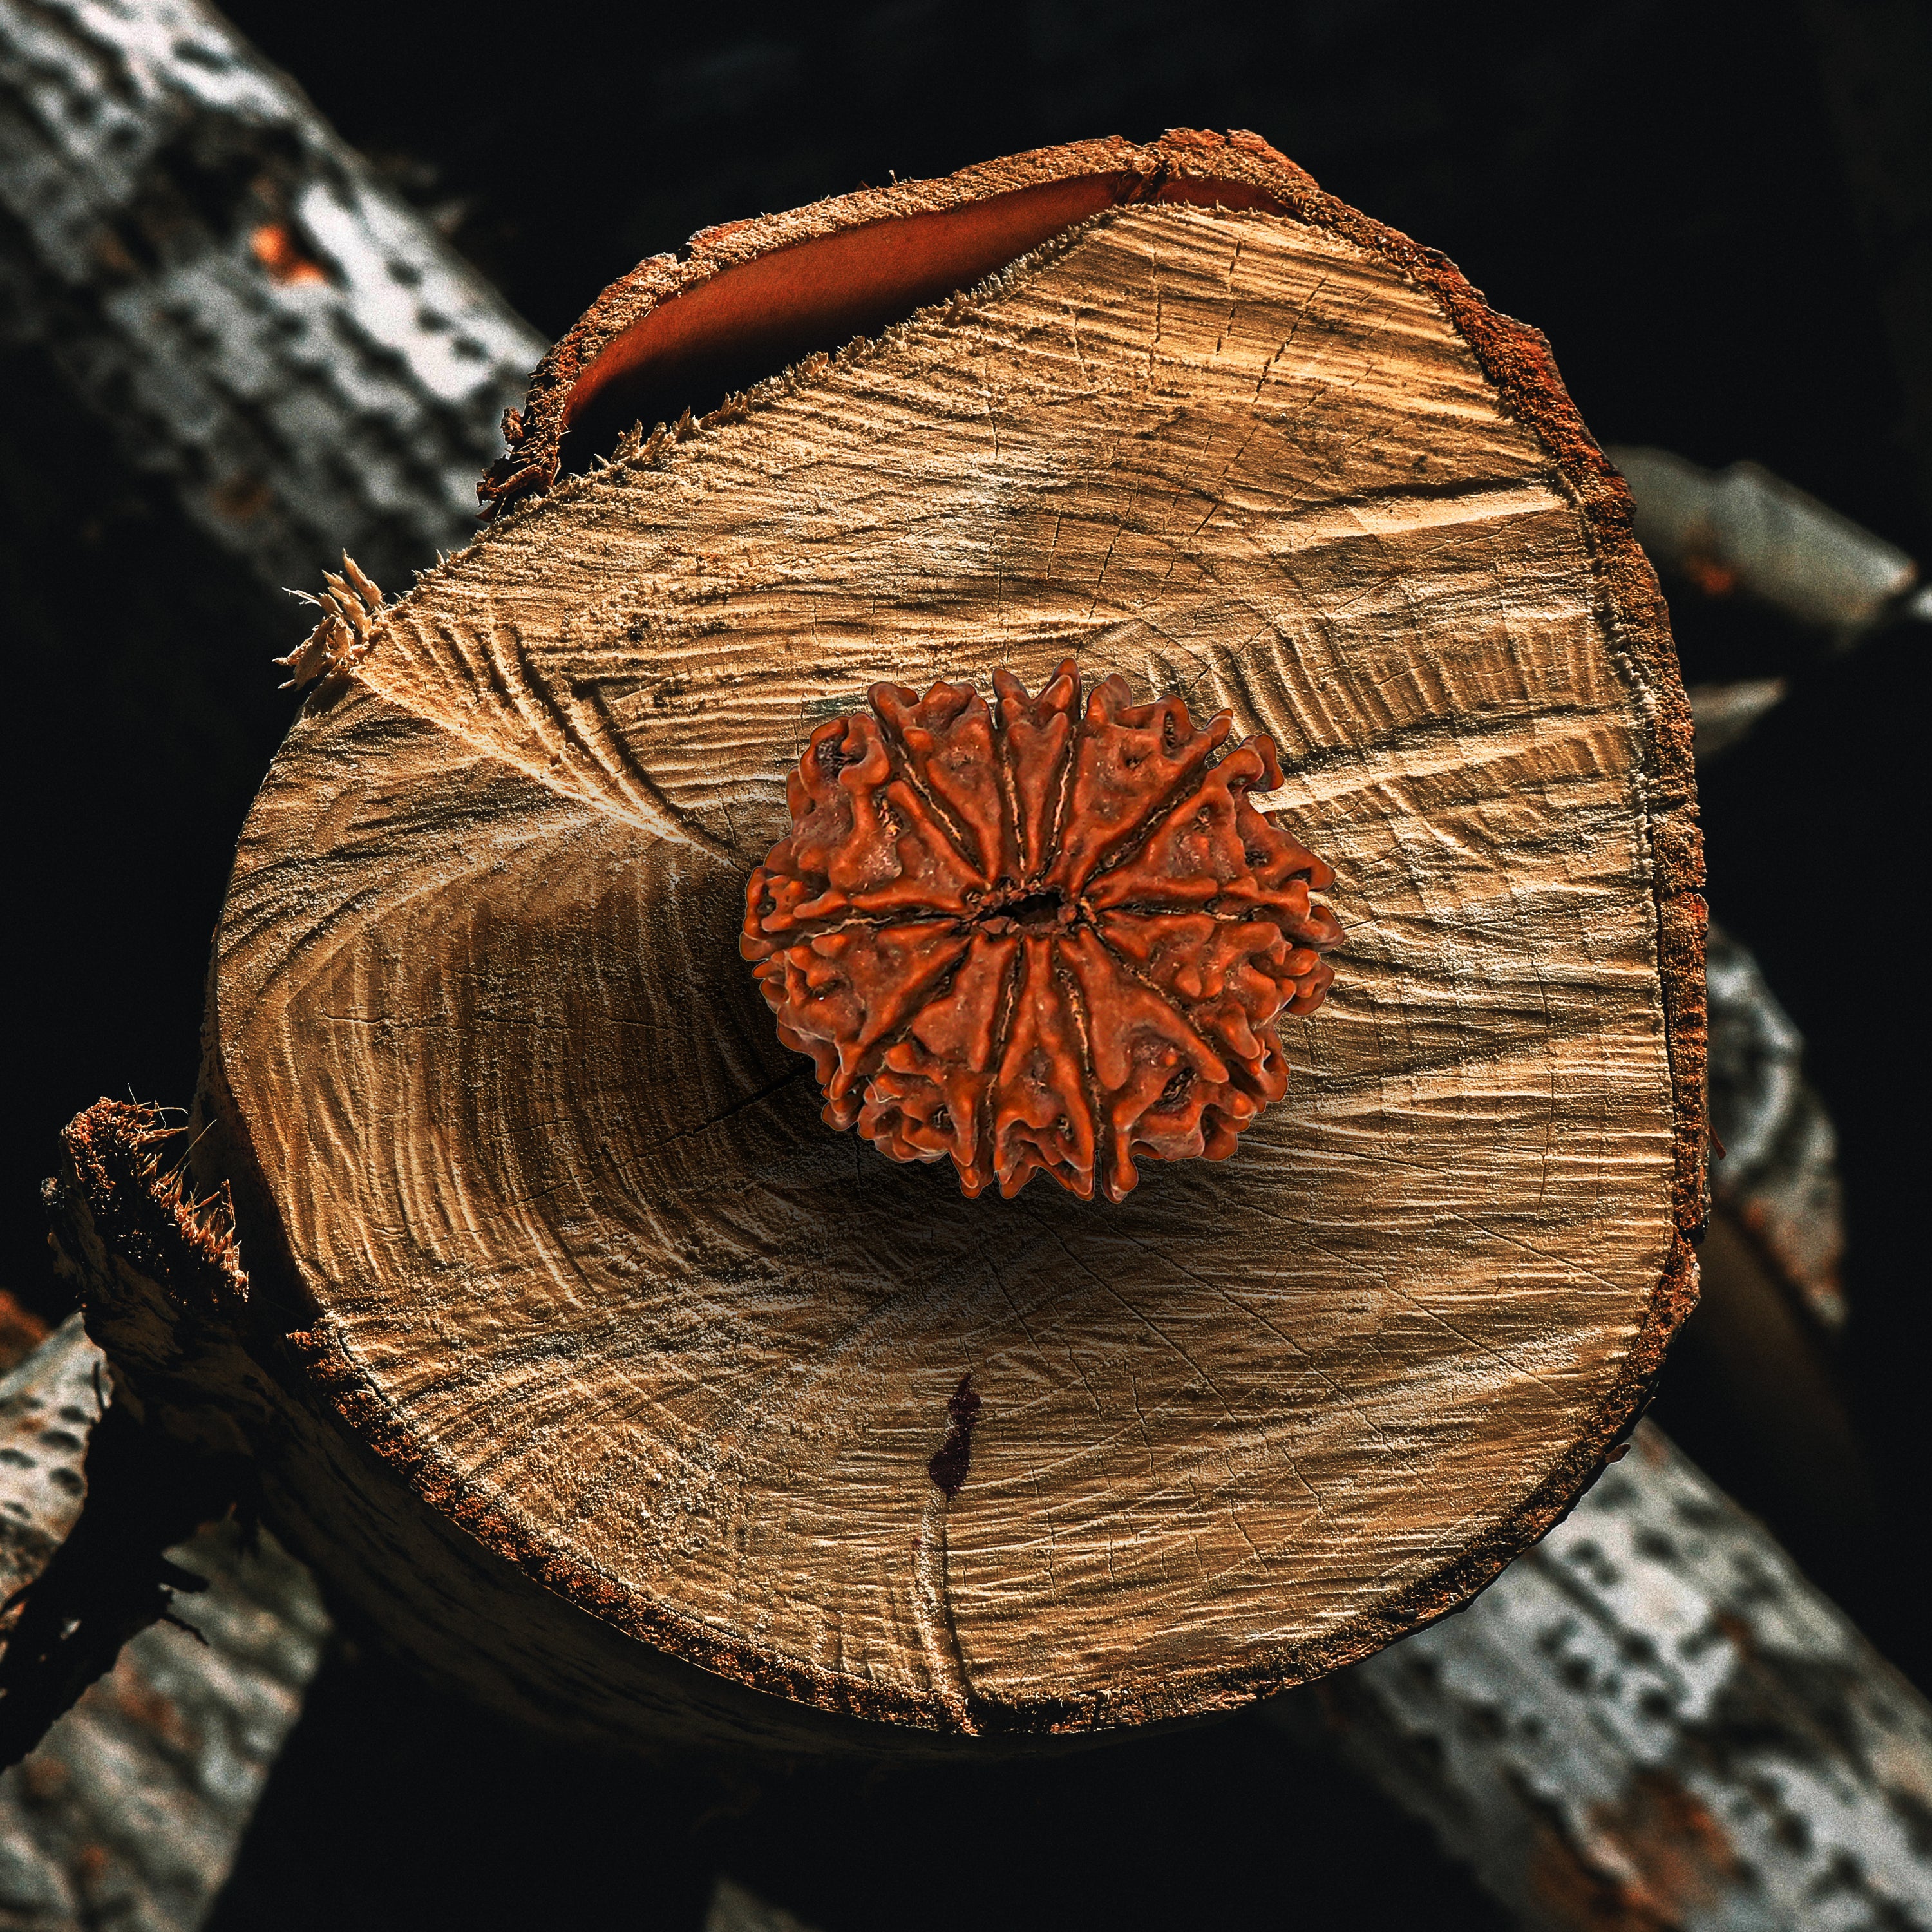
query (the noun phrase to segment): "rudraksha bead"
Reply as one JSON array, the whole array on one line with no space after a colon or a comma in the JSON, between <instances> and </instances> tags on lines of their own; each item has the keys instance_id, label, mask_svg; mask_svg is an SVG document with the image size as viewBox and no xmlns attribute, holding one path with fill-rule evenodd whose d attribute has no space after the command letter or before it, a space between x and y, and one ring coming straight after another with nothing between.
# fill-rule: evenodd
<instances>
[{"instance_id":1,"label":"rudraksha bead","mask_svg":"<svg viewBox=\"0 0 1932 1932\"><path fill-rule=\"evenodd\" d=\"M788 1046L814 1060L830 1125L856 1128L896 1160L953 1160L969 1196L996 1180L1010 1197L1040 1171L1079 1196L1121 1199L1138 1182L1137 1159L1226 1158L1242 1130L1287 1088L1277 1017L1312 1012L1334 977L1322 956L1342 938L1335 916L1310 896L1334 884L1331 870L1250 802L1282 782L1274 744L1263 736L1228 748L1229 713L1198 728L1177 695L1138 705L1119 676L1100 681L1080 707L1081 681L1069 659L1036 698L1002 670L992 705L969 685L936 682L924 696L888 683L872 688L870 710L820 725L787 784L794 826L750 878L742 941Z\"/></svg>"}]
</instances>

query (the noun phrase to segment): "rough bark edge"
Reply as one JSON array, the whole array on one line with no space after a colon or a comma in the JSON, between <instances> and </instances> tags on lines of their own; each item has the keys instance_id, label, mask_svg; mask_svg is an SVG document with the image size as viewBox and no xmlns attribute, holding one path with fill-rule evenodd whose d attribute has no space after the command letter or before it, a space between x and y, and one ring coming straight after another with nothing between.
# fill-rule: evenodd
<instances>
[{"instance_id":1,"label":"rough bark edge","mask_svg":"<svg viewBox=\"0 0 1932 1932\"><path fill-rule=\"evenodd\" d=\"M76 1287L88 1335L113 1364L121 1406L170 1441L208 1457L246 1459L255 1453L273 1406L268 1387L239 1346L250 1299L250 1278L242 1266L229 1191L224 1182L197 1200L185 1162L164 1161L161 1151L184 1134L154 1107L104 1098L74 1119L62 1133L64 1172L43 1187L59 1271Z\"/></svg>"},{"instance_id":2,"label":"rough bark edge","mask_svg":"<svg viewBox=\"0 0 1932 1932\"><path fill-rule=\"evenodd\" d=\"M1085 174L1118 176L1117 203L1162 199L1277 213L1334 235L1391 264L1436 298L1496 391L1502 411L1535 433L1579 508L1589 546L1606 629L1623 670L1639 744L1637 814L1651 841L1660 982L1673 1094L1673 1234L1665 1265L1630 1350L1589 1424L1519 1510L1430 1574L1336 1632L1178 1682L1000 1705L968 1696L964 1719L944 1702L769 1659L560 1554L422 1450L326 1325L286 1339L300 1370L423 1502L548 1589L611 1627L709 1672L826 1712L966 1736L1055 1733L1157 1724L1232 1708L1346 1667L1460 1606L1563 1517L1611 1455L1647 1400L1670 1340L1696 1302L1694 1240L1708 1216L1701 838L1696 826L1690 718L1657 578L1635 538L1629 491L1581 421L1540 332L1493 311L1448 258L1341 202L1257 136L1178 130L1146 148L1115 138L1032 152L932 182L904 183L703 232L686 260L654 256L609 289L541 365L512 455L518 472L497 494L517 514L485 531L474 549L538 508L532 495L553 480L569 392L598 352L662 302L727 268L801 240ZM745 420L792 383L777 375L698 424L655 436L622 458L648 463L693 431ZM425 593L454 560L421 578L402 602ZM252 1172L244 1188L266 1208L268 1192Z\"/></svg>"}]
</instances>

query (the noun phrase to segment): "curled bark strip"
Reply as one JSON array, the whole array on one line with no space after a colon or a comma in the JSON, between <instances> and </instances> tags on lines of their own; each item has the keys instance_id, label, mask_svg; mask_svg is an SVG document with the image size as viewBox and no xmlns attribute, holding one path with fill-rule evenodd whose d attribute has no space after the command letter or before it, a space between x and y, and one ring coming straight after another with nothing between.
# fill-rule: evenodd
<instances>
[{"instance_id":1,"label":"curled bark strip","mask_svg":"<svg viewBox=\"0 0 1932 1932\"><path fill-rule=\"evenodd\" d=\"M565 470L586 470L634 423L675 423L695 412L732 412L725 397L760 378L886 327L980 280L1089 218L1109 208L1156 202L1283 211L1300 193L1320 198L1312 182L1256 134L1174 129L1148 146L1114 137L1007 157L938 180L898 182L754 220L732 221L700 232L684 251L651 256L611 286L538 367L524 407L504 417L507 449L478 486L488 514L548 490Z\"/></svg>"},{"instance_id":2,"label":"curled bark strip","mask_svg":"<svg viewBox=\"0 0 1932 1932\"><path fill-rule=\"evenodd\" d=\"M1232 728L1226 711L1198 728L1178 696L1138 705L1118 674L1097 684L1083 710L1074 661L1065 660L1036 699L1007 671L996 672L993 706L970 686L935 683L924 698L896 685L873 687L872 710L820 725L788 783L794 827L751 877L740 950L754 967L784 1044L813 1059L830 1126L853 1127L897 1161L952 1160L969 1198L995 1180L1010 1198L1038 1172L1079 1197L1122 1200L1138 1180L1134 1159L1227 1158L1242 1129L1288 1090L1276 1016L1312 1012L1334 976L1321 956L1341 941L1335 916L1309 895L1334 885L1334 872L1250 802L1283 782L1273 740L1260 735L1210 763Z\"/></svg>"}]
</instances>

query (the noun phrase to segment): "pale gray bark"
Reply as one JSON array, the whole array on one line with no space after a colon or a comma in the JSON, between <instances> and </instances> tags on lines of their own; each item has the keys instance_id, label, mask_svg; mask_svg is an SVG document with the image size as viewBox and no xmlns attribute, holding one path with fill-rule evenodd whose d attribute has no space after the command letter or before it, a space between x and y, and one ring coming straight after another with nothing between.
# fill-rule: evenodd
<instances>
[{"instance_id":1,"label":"pale gray bark","mask_svg":"<svg viewBox=\"0 0 1932 1932\"><path fill-rule=\"evenodd\" d=\"M89 1690L25 1762L0 1776L0 1928L71 1932L110 1924L128 1932L186 1932L201 1923L225 1880L268 1770L298 1714L303 1692L318 1666L328 1622L308 1573L267 1538L247 1554L232 1523L206 1530L170 1554L183 1568L209 1580L207 1591L176 1600L178 1612L199 1636L166 1623L150 1627L128 1643L112 1672ZM107 1388L104 1362L74 1316L0 1384L0 1560L10 1591L38 1570L80 1512L85 1444Z\"/></svg>"},{"instance_id":2,"label":"pale gray bark","mask_svg":"<svg viewBox=\"0 0 1932 1932\"><path fill-rule=\"evenodd\" d=\"M704 1932L812 1932L812 1929L791 1913L768 1902L729 1877L719 1877L714 1887L704 1923Z\"/></svg>"},{"instance_id":3,"label":"pale gray bark","mask_svg":"<svg viewBox=\"0 0 1932 1932\"><path fill-rule=\"evenodd\" d=\"M0 1381L0 1602L38 1574L79 1516L86 1487L82 1468L88 1436L107 1401L107 1373L103 1354L87 1338L78 1316L70 1319ZM10 1624L10 1615L0 1615L0 1630Z\"/></svg>"},{"instance_id":4,"label":"pale gray bark","mask_svg":"<svg viewBox=\"0 0 1932 1932\"><path fill-rule=\"evenodd\" d=\"M1638 539L1659 567L1688 574L1713 595L1739 594L1774 609L1796 622L1831 632L1844 646L1891 616L1932 616L1932 604L1914 596L1919 568L1906 554L1756 464L1742 460L1718 473L1663 449L1624 446L1608 451L1631 488Z\"/></svg>"},{"instance_id":5,"label":"pale gray bark","mask_svg":"<svg viewBox=\"0 0 1932 1932\"><path fill-rule=\"evenodd\" d=\"M1806 1313L1827 1332L1841 1328L1846 1312L1839 1273L1844 1246L1843 1191L1837 1168L1837 1134L1822 1100L1803 1072L1804 1040L1772 992L1751 952L1713 923L1708 933L1706 954L1712 1123L1724 1152L1712 1168L1713 1191L1751 1233Z\"/></svg>"},{"instance_id":6,"label":"pale gray bark","mask_svg":"<svg viewBox=\"0 0 1932 1932\"><path fill-rule=\"evenodd\" d=\"M1790 680L1780 676L1691 686L1687 691L1695 725L1694 754L1700 769L1714 758L1743 742L1759 722L1780 703L1790 692Z\"/></svg>"},{"instance_id":7,"label":"pale gray bark","mask_svg":"<svg viewBox=\"0 0 1932 1932\"><path fill-rule=\"evenodd\" d=\"M1305 1732L1318 1721L1370 1782L1431 1823L1440 1839L1528 1928L1682 1928L1684 1932L1868 1932L1932 1924L1932 1708L1797 1571L1771 1538L1648 1425L1642 1425L1628 1456L1606 1472L1567 1520L1467 1608L1310 1693L1277 1702L1281 1721Z\"/></svg>"},{"instance_id":8,"label":"pale gray bark","mask_svg":"<svg viewBox=\"0 0 1932 1932\"><path fill-rule=\"evenodd\" d=\"M114 424L128 458L171 477L191 516L274 583L305 586L345 547L391 586L474 532L477 474L500 452L500 412L518 400L544 344L327 128L298 90L195 0L0 0L0 334L39 343L88 402Z\"/></svg>"}]
</instances>

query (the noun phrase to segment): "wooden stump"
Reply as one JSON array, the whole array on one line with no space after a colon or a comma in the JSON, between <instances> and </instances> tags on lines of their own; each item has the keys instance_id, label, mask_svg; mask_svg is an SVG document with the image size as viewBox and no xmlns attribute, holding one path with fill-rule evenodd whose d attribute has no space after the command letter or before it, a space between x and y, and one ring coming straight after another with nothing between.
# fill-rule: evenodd
<instances>
[{"instance_id":1,"label":"wooden stump","mask_svg":"<svg viewBox=\"0 0 1932 1932\"><path fill-rule=\"evenodd\" d=\"M1702 1216L1701 911L1686 712L1654 581L1628 532L1628 498L1576 418L1539 338L1495 314L1442 259L1341 206L1254 138L1173 135L1150 148L1096 142L716 231L618 284L544 364L483 538L389 606L349 582L297 668L320 677L248 822L216 944L196 1174L232 1184L246 1285L243 1417L277 1528L404 1643L481 1695L587 1736L860 1746L1091 1731L1218 1710L1344 1664L1460 1603L1558 1516L1628 1422L1694 1292L1689 1238ZM746 877L788 824L782 784L813 728L883 680L1043 681L1066 658L1274 738L1288 776L1270 805L1340 874L1328 897L1347 935L1325 1009L1281 1022L1290 1085L1224 1162L1157 1162L1125 1202L962 1196L949 1167L902 1167L820 1120L810 1066L783 1048L736 945ZM738 364L818 349L859 326L878 332L643 440L618 436L640 409L706 406Z\"/></svg>"}]
</instances>

